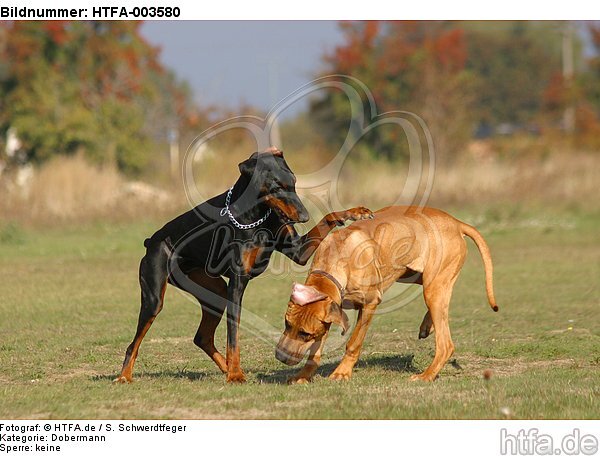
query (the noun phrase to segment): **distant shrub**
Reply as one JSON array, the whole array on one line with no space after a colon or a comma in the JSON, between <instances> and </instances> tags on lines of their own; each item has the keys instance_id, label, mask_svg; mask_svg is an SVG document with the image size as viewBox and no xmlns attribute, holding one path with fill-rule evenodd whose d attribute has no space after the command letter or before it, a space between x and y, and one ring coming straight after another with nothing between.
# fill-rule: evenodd
<instances>
[{"instance_id":1,"label":"distant shrub","mask_svg":"<svg viewBox=\"0 0 600 456\"><path fill-rule=\"evenodd\" d=\"M8 222L8 223L0 227L0 244L16 245L20 245L25 243L25 234L23 230L17 223L13 222Z\"/></svg>"}]
</instances>

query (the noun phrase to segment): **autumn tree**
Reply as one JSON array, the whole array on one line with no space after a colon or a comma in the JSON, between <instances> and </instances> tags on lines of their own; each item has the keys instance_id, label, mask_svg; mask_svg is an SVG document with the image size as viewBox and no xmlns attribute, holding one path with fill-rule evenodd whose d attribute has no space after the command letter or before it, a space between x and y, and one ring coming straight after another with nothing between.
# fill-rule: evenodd
<instances>
[{"instance_id":1,"label":"autumn tree","mask_svg":"<svg viewBox=\"0 0 600 456\"><path fill-rule=\"evenodd\" d=\"M198 118L195 108L189 104L186 89L158 61L159 50L147 43L140 33L140 22L118 21L98 21L84 22L54 21L40 22L16 21L2 24L4 43L0 48L3 64L0 68L0 130L4 132L10 127L15 128L29 159L33 161L42 161L54 155L81 152L94 161L115 163L125 171L136 172L142 169L157 146L157 142L166 138L167 128L184 127Z\"/></svg>"},{"instance_id":2,"label":"autumn tree","mask_svg":"<svg viewBox=\"0 0 600 456\"><path fill-rule=\"evenodd\" d=\"M600 145L600 24L596 22L589 22L586 26L592 51L585 61L584 66L585 71L581 72L575 79L571 93L570 101L574 104L576 112L575 122L575 138L578 145L589 146L598 149ZM563 101L568 97L569 93L563 81L559 80L553 93L559 101Z\"/></svg>"},{"instance_id":3,"label":"autumn tree","mask_svg":"<svg viewBox=\"0 0 600 456\"><path fill-rule=\"evenodd\" d=\"M344 35L344 42L325 58L327 73L353 76L368 86L377 105L378 112L396 110L411 111L423 118L431 132L439 155L449 157L461 148L469 134L472 122L470 109L473 99L471 88L473 81L466 68L467 46L463 31L448 22L401 21L397 22L347 22L341 24ZM349 107L344 95L331 91L312 104L311 111L321 129L330 141L341 142L348 128ZM373 155L386 157L392 159L406 156L408 151L403 132L396 128L387 127L374 131L365 138L365 143Z\"/></svg>"},{"instance_id":4,"label":"autumn tree","mask_svg":"<svg viewBox=\"0 0 600 456\"><path fill-rule=\"evenodd\" d=\"M486 126L489 133L501 125L506 123L522 130L541 121L548 106L544 97L554 98L554 103L564 103L558 98L568 96L564 91L556 90L561 78L561 34L564 24L560 22L507 21L493 22L466 21L462 22L401 21L397 22L342 22L343 43L325 56L326 72L351 75L363 81L370 89L380 112L395 110L412 111L423 118L431 131L438 158L451 160L462 149L480 126ZM348 128L348 106L340 93L329 93L312 104L312 113L317 125L329 141L340 143ZM402 132L388 128L364 138L374 155L392 158L406 154Z\"/></svg>"}]
</instances>

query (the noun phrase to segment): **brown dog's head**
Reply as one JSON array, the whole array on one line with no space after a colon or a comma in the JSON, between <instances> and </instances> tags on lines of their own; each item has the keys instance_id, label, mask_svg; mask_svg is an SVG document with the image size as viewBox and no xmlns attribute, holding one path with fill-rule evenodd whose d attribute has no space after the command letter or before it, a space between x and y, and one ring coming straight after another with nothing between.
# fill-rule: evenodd
<instances>
[{"instance_id":1,"label":"brown dog's head","mask_svg":"<svg viewBox=\"0 0 600 456\"><path fill-rule=\"evenodd\" d=\"M239 164L240 173L254 183L260 198L268 206L275 211L283 222L305 222L309 220L309 213L298 196L295 188L296 178L286 162L282 151L273 147L261 152L256 152L247 159Z\"/></svg>"},{"instance_id":2,"label":"brown dog's head","mask_svg":"<svg viewBox=\"0 0 600 456\"><path fill-rule=\"evenodd\" d=\"M334 302L330 297L313 286L294 283L285 318L285 330L278 343L276 350L276 359L288 365L298 364L313 345L320 342L327 333L333 322L343 327L343 335L349 326L348 317L342 310L340 305Z\"/></svg>"}]
</instances>

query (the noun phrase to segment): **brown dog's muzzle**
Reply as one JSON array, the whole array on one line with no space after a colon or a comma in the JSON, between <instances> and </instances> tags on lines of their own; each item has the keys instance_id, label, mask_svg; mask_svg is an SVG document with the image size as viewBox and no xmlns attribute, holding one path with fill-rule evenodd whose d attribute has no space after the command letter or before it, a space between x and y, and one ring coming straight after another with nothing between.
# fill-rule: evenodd
<instances>
[{"instance_id":1,"label":"brown dog's muzzle","mask_svg":"<svg viewBox=\"0 0 600 456\"><path fill-rule=\"evenodd\" d=\"M292 355L283 351L279 349L276 349L276 353L275 355L277 360L289 366L293 366L296 365L302 360L303 356L302 357L297 355Z\"/></svg>"},{"instance_id":2,"label":"brown dog's muzzle","mask_svg":"<svg viewBox=\"0 0 600 456\"><path fill-rule=\"evenodd\" d=\"M283 334L276 348L275 355L276 359L289 366L297 365L304 357L308 349L307 343L296 341L284 335Z\"/></svg>"}]
</instances>

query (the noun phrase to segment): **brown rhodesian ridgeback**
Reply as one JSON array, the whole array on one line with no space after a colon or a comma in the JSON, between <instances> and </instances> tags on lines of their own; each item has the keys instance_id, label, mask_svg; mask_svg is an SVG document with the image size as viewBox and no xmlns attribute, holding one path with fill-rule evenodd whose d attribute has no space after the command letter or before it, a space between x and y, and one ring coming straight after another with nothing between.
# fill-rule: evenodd
<instances>
[{"instance_id":1,"label":"brown rhodesian ridgeback","mask_svg":"<svg viewBox=\"0 0 600 456\"><path fill-rule=\"evenodd\" d=\"M454 284L463 265L467 251L464 235L472 238L481 253L485 271L488 302L494 311L498 310L493 293L492 264L489 248L480 233L474 228L437 209L393 206L376 211L374 220L358 221L349 227L335 232L323 241L317 250L305 284L294 284L285 319L285 330L276 349L276 358L288 365L296 365L308 351L308 362L289 382L305 383L309 381L318 367L326 337L332 323L340 325L345 333L349 326L348 319L342 308L358 310L357 324L347 344L344 357L329 379L349 379L359 356L368 327L385 291L396 282L423 284L423 294L428 310L420 327L419 338L425 338L435 329L435 355L432 363L423 373L411 376L411 380L433 381L454 351L448 320L449 305Z\"/></svg>"}]
</instances>

